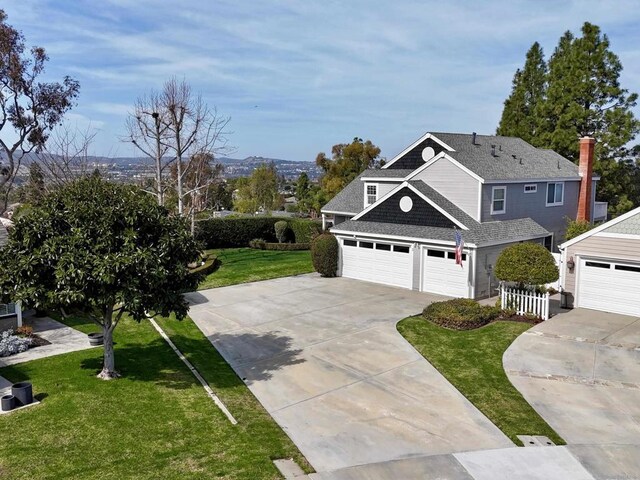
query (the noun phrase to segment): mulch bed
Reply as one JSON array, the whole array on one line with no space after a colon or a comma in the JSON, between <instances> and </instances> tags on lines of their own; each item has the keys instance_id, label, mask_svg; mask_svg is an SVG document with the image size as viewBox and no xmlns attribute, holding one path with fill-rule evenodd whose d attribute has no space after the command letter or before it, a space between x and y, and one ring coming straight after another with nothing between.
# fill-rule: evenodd
<instances>
[{"instance_id":1,"label":"mulch bed","mask_svg":"<svg viewBox=\"0 0 640 480\"><path fill-rule=\"evenodd\" d=\"M41 346L49 345L52 343L45 339L35 334L33 334L29 337L31 340L31 344L29 348L33 348Z\"/></svg>"}]
</instances>

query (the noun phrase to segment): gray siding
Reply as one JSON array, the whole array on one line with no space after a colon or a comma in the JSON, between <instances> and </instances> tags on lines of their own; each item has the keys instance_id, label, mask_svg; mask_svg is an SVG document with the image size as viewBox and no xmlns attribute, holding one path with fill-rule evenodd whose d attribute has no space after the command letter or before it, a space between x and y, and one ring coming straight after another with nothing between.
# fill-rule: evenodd
<instances>
[{"instance_id":1,"label":"gray siding","mask_svg":"<svg viewBox=\"0 0 640 480\"><path fill-rule=\"evenodd\" d=\"M412 178L412 180L422 180L470 216L479 221L478 216L478 195L479 181L455 165L448 159L442 158L432 164L419 174Z\"/></svg>"},{"instance_id":2,"label":"gray siding","mask_svg":"<svg viewBox=\"0 0 640 480\"><path fill-rule=\"evenodd\" d=\"M563 242L566 231L567 218L576 219L580 181L565 181L564 186L564 202L562 206L546 206L547 182L532 182L497 184L484 184L482 192L482 222L498 221L529 217L546 229L554 234L554 247ZM506 214L491 215L492 186L506 186ZM524 193L524 184L537 184L537 193Z\"/></svg>"},{"instance_id":3,"label":"gray siding","mask_svg":"<svg viewBox=\"0 0 640 480\"><path fill-rule=\"evenodd\" d=\"M498 280L493 273L495 268L496 261L499 255L505 248L518 242L508 243L493 246L478 248L476 255L476 279L475 298L484 298L497 295ZM533 243L542 243L542 241L537 240Z\"/></svg>"},{"instance_id":4,"label":"gray siding","mask_svg":"<svg viewBox=\"0 0 640 480\"><path fill-rule=\"evenodd\" d=\"M352 217L340 215L334 215L334 226L344 222Z\"/></svg>"}]
</instances>

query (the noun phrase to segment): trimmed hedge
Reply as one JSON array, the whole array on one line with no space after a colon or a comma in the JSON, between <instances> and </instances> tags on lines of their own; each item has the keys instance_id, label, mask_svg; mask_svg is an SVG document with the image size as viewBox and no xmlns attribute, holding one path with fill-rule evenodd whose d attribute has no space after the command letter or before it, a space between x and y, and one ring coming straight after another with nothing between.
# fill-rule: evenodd
<instances>
[{"instance_id":1,"label":"trimmed hedge","mask_svg":"<svg viewBox=\"0 0 640 480\"><path fill-rule=\"evenodd\" d=\"M265 250L284 251L288 251L309 250L312 246L308 243L277 243L267 242L262 239L254 239L249 242L249 247L254 249Z\"/></svg>"},{"instance_id":2,"label":"trimmed hedge","mask_svg":"<svg viewBox=\"0 0 640 480\"><path fill-rule=\"evenodd\" d=\"M502 250L496 261L494 272L495 276L500 280L510 282L517 282L520 286L529 285L541 285L553 282L558 280L559 272L552 254L543 245L527 242L524 243L512 245Z\"/></svg>"},{"instance_id":3,"label":"trimmed hedge","mask_svg":"<svg viewBox=\"0 0 640 480\"><path fill-rule=\"evenodd\" d=\"M284 219L277 217L244 217L242 218L225 218L202 220L196 223L195 237L206 249L237 247L247 247L252 239L263 239L269 243L276 243L275 224ZM321 223L317 221L300 219L285 219L292 233L291 240L295 243L310 243L313 238L321 232Z\"/></svg>"},{"instance_id":4,"label":"trimmed hedge","mask_svg":"<svg viewBox=\"0 0 640 480\"><path fill-rule=\"evenodd\" d=\"M314 269L324 277L335 277L337 274L339 250L338 242L334 235L328 233L324 233L314 238L311 244L311 253Z\"/></svg>"},{"instance_id":5,"label":"trimmed hedge","mask_svg":"<svg viewBox=\"0 0 640 480\"><path fill-rule=\"evenodd\" d=\"M279 243L286 243L288 235L290 231L288 223L283 220L278 221L274 224L275 235Z\"/></svg>"},{"instance_id":6,"label":"trimmed hedge","mask_svg":"<svg viewBox=\"0 0 640 480\"><path fill-rule=\"evenodd\" d=\"M436 302L429 305L423 310L423 317L427 320L443 327L455 330L471 330L486 325L500 316L501 312L499 307L481 305L474 300L468 299L459 298L441 302Z\"/></svg>"},{"instance_id":7,"label":"trimmed hedge","mask_svg":"<svg viewBox=\"0 0 640 480\"><path fill-rule=\"evenodd\" d=\"M220 264L220 261L214 256L209 256L203 264L197 267L190 270L190 274L197 274L202 276L206 276L216 270Z\"/></svg>"}]
</instances>

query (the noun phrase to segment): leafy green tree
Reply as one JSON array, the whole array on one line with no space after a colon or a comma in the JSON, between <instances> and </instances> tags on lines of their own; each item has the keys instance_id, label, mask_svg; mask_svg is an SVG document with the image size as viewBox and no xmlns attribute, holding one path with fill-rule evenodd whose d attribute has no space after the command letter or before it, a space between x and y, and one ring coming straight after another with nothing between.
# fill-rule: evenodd
<instances>
[{"instance_id":1,"label":"leafy green tree","mask_svg":"<svg viewBox=\"0 0 640 480\"><path fill-rule=\"evenodd\" d=\"M187 315L188 305L182 293L197 286L197 278L189 272L187 265L198 258L198 248L184 219L169 215L165 208L157 204L155 199L134 186L113 184L93 176L75 181L48 195L45 200L18 219L6 245L0 251L0 295L3 301L18 300L28 307L46 310L57 310L91 319L100 326L104 335L104 365L99 377L105 379L117 378L113 345L113 331L126 313L139 322L147 318L148 314L165 316L174 312L179 320Z\"/></svg>"},{"instance_id":2,"label":"leafy green tree","mask_svg":"<svg viewBox=\"0 0 640 480\"><path fill-rule=\"evenodd\" d=\"M531 286L544 284L553 282L557 280L559 276L559 272L552 255L544 246L534 243L527 242L509 246L502 251L497 259L494 271L496 278L502 281L518 283L521 288L527 285Z\"/></svg>"},{"instance_id":3,"label":"leafy green tree","mask_svg":"<svg viewBox=\"0 0 640 480\"><path fill-rule=\"evenodd\" d=\"M299 211L308 211L310 208L309 204L310 196L310 181L307 172L302 172L299 176L296 183L295 188L295 195L298 203Z\"/></svg>"},{"instance_id":4,"label":"leafy green tree","mask_svg":"<svg viewBox=\"0 0 640 480\"><path fill-rule=\"evenodd\" d=\"M565 241L569 240L585 233L595 227L591 222L583 220L576 220L568 218L566 231L565 236Z\"/></svg>"},{"instance_id":5,"label":"leafy green tree","mask_svg":"<svg viewBox=\"0 0 640 480\"><path fill-rule=\"evenodd\" d=\"M513 78L511 95L505 100L502 116L497 131L498 135L519 137L526 141L535 145L537 141L537 126L536 111L545 97L546 87L546 65L543 50L538 42L535 42L527 53L524 68L517 70Z\"/></svg>"},{"instance_id":6,"label":"leafy green tree","mask_svg":"<svg viewBox=\"0 0 640 480\"><path fill-rule=\"evenodd\" d=\"M324 173L320 181L321 187L325 195L326 201L330 200L365 169L380 166L382 161L379 157L381 150L369 140L365 141L357 137L349 144L337 144L332 147L332 157L328 158L325 153L319 153L316 158L316 164L321 167Z\"/></svg>"},{"instance_id":7,"label":"leafy green tree","mask_svg":"<svg viewBox=\"0 0 640 480\"><path fill-rule=\"evenodd\" d=\"M234 209L242 213L254 213L261 209L267 212L278 209L282 206L283 202L282 198L278 190L278 174L274 163L263 163L254 169L250 177L244 180L239 179L236 183L237 193L237 198L234 203Z\"/></svg>"},{"instance_id":8,"label":"leafy green tree","mask_svg":"<svg viewBox=\"0 0 640 480\"><path fill-rule=\"evenodd\" d=\"M45 187L44 174L41 167L38 163L32 162L29 166L29 174L25 188L25 202L32 204L38 204L43 198L45 194Z\"/></svg>"},{"instance_id":9,"label":"leafy green tree","mask_svg":"<svg viewBox=\"0 0 640 480\"><path fill-rule=\"evenodd\" d=\"M2 197L0 204L0 214L6 210L9 195L24 155L32 151L38 151L43 148L52 130L62 122L65 113L71 109L79 91L79 82L67 76L60 82L44 82L42 78L46 63L49 59L44 48L38 47L27 48L23 34L7 23L7 14L0 8L0 118L0 151L2 158L0 165L0 190Z\"/></svg>"}]
</instances>

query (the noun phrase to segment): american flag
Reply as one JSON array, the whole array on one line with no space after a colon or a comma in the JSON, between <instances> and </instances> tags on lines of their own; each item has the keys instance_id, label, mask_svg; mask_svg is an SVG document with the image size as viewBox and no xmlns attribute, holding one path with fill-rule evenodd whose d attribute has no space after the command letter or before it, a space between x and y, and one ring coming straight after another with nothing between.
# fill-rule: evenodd
<instances>
[{"instance_id":1,"label":"american flag","mask_svg":"<svg viewBox=\"0 0 640 480\"><path fill-rule=\"evenodd\" d=\"M456 230L455 233L455 241L456 245L455 252L455 263L462 266L462 253L464 245L464 241L460 232L460 231Z\"/></svg>"}]
</instances>

